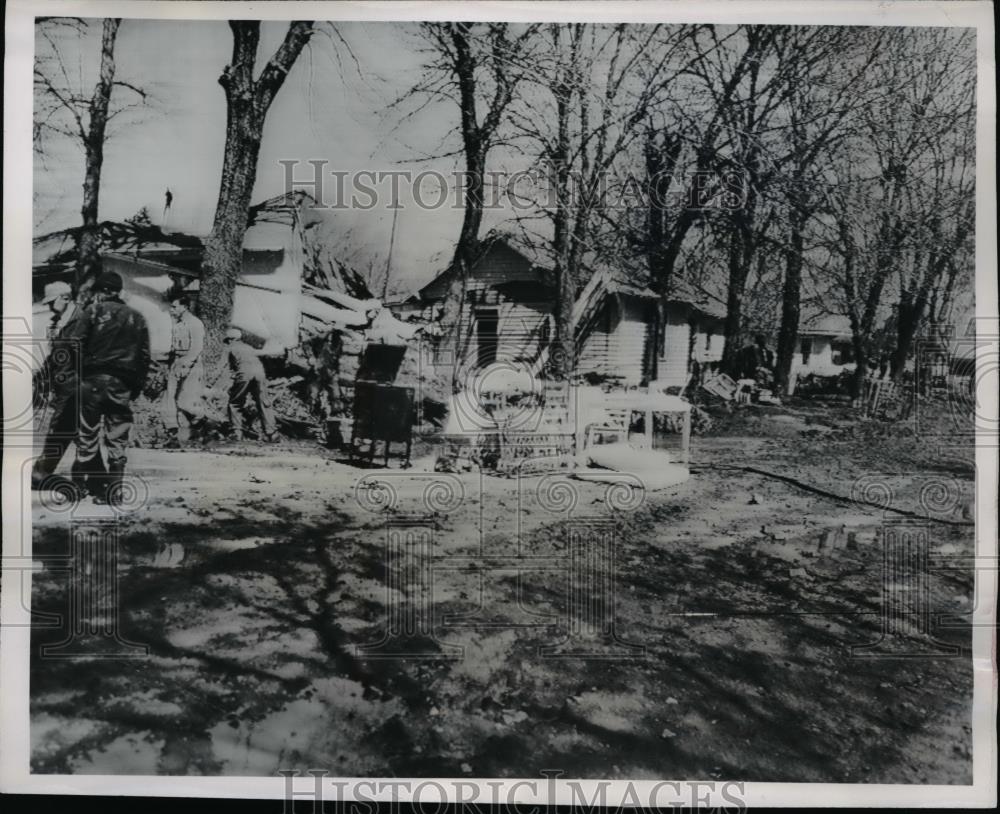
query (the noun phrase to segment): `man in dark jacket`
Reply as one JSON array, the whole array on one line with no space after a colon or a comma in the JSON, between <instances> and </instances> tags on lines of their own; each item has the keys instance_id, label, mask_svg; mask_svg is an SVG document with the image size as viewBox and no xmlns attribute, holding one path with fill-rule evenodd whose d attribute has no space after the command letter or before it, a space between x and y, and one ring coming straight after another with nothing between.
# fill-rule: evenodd
<instances>
[{"instance_id":1,"label":"man in dark jacket","mask_svg":"<svg viewBox=\"0 0 1000 814\"><path fill-rule=\"evenodd\" d=\"M81 357L80 427L77 442L77 463L83 471L94 471L99 458L102 435L107 454L107 475L102 478L90 476L90 488L96 500L114 505L121 503L121 491L126 459L126 450L133 419L130 402L136 398L144 385L150 362L149 331L144 317L121 301L122 279L115 272L103 272L94 284L95 299L74 324L72 337L79 345Z\"/></svg>"}]
</instances>

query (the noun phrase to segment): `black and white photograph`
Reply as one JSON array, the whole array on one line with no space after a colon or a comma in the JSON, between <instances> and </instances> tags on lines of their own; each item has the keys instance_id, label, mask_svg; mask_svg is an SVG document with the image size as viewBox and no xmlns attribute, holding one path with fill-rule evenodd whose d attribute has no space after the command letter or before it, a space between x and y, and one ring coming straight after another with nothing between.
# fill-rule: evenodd
<instances>
[{"instance_id":1,"label":"black and white photograph","mask_svg":"<svg viewBox=\"0 0 1000 814\"><path fill-rule=\"evenodd\" d=\"M389 800L379 778L416 802L473 790L477 801L743 808L792 784L838 784L830 805L995 805L998 378L994 53L991 3L348 3L51 2L14 3L7 16L4 214L3 790L220 796L208 779L240 778L269 798Z\"/></svg>"}]
</instances>

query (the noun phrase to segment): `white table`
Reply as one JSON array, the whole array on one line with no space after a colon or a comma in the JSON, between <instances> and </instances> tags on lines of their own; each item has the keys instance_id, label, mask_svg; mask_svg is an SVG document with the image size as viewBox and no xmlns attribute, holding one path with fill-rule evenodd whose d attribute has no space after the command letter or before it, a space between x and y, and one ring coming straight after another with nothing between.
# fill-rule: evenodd
<instances>
[{"instance_id":1,"label":"white table","mask_svg":"<svg viewBox=\"0 0 1000 814\"><path fill-rule=\"evenodd\" d=\"M679 397L660 393L624 392L626 393L589 394L589 397L581 398L581 419L578 423L578 450L582 449L583 434L587 423L585 406L591 409L625 411L626 415L626 430L633 412L641 412L644 416L644 432L642 448L653 449L653 417L655 413L683 414L681 449L682 462L686 465L689 461L690 419L691 405Z\"/></svg>"}]
</instances>

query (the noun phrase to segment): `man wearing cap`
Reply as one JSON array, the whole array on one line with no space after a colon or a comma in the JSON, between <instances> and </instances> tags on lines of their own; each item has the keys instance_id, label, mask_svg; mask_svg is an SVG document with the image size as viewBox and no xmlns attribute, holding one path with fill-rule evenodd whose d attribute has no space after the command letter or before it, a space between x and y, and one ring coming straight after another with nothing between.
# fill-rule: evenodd
<instances>
[{"instance_id":1,"label":"man wearing cap","mask_svg":"<svg viewBox=\"0 0 1000 814\"><path fill-rule=\"evenodd\" d=\"M122 280L115 272L102 272L94 283L94 302L74 321L70 336L79 348L81 361L80 424L77 440L77 464L81 471L90 472L89 487L96 500L113 504L120 503L127 448L133 417L130 404L138 395L144 385L150 362L150 345L148 327L143 316L121 300ZM102 439L107 453L107 474L103 477L93 474L97 469Z\"/></svg>"},{"instance_id":2,"label":"man wearing cap","mask_svg":"<svg viewBox=\"0 0 1000 814\"><path fill-rule=\"evenodd\" d=\"M243 438L243 418L242 411L248 397L252 398L256 406L261 421L263 439L270 442L276 440L274 415L272 410L265 372L257 351L243 340L242 330L235 328L231 328L226 332L225 339L228 351L228 362L232 377L232 383L229 390L228 413L234 438L238 440Z\"/></svg>"},{"instance_id":3,"label":"man wearing cap","mask_svg":"<svg viewBox=\"0 0 1000 814\"><path fill-rule=\"evenodd\" d=\"M68 338L81 311L73 299L70 284L59 281L46 284L42 302L48 305L53 316L45 334L49 344L49 350L35 387L44 388L50 394L51 419L41 455L34 463L31 479L32 488L58 488L66 483L63 478L52 475L71 442L76 438L79 420L79 353L73 342ZM75 463L74 480L79 480L82 474Z\"/></svg>"},{"instance_id":4,"label":"man wearing cap","mask_svg":"<svg viewBox=\"0 0 1000 814\"><path fill-rule=\"evenodd\" d=\"M170 360L165 397L164 420L168 435L167 448L180 448L179 431L182 417L190 428L189 440L197 440L205 426L205 412L203 403L204 387L204 369L202 360L205 332L203 324L190 310L190 300L186 294L178 294L171 300L170 311L173 318L172 326Z\"/></svg>"}]
</instances>

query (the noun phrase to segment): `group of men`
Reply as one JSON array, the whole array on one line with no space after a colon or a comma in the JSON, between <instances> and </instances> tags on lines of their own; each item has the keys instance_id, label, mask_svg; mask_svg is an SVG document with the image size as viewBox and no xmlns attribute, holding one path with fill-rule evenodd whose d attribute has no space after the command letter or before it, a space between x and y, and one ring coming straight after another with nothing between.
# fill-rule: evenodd
<instances>
[{"instance_id":1,"label":"group of men","mask_svg":"<svg viewBox=\"0 0 1000 814\"><path fill-rule=\"evenodd\" d=\"M133 419L131 404L143 389L151 363L149 328L143 315L122 300L122 277L107 270L95 279L86 305L74 301L70 285L59 281L46 285L43 301L52 312L52 321L47 332L50 348L37 385L46 385L51 418L42 450L32 469L32 489L56 489L77 499L90 495L96 502L120 505L123 501L123 479ZM181 293L171 298L171 343L162 415L167 434L166 448L181 448L180 429L182 421L190 427L190 441L207 441L208 421L204 404L204 325L191 310L188 295ZM275 424L264 369L257 352L243 338L241 330L230 327L225 337L232 380L229 392L228 414L233 436L243 438L243 407L248 399L255 401L265 440L276 440ZM55 470L71 444L77 448L69 479L55 474Z\"/></svg>"}]
</instances>

